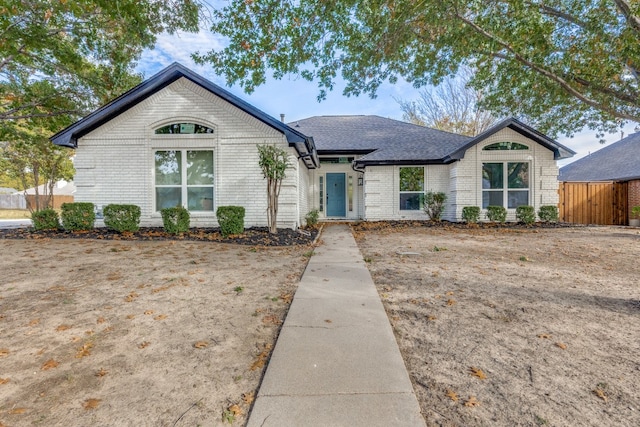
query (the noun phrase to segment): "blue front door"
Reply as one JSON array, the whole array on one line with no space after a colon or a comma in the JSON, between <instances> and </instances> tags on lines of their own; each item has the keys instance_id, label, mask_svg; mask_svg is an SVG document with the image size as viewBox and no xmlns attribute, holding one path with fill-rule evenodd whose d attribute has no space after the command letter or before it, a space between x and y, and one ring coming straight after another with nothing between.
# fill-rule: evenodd
<instances>
[{"instance_id":1,"label":"blue front door","mask_svg":"<svg viewBox=\"0 0 640 427\"><path fill-rule=\"evenodd\" d=\"M345 173L326 173L326 215L329 217L346 217L345 188Z\"/></svg>"}]
</instances>

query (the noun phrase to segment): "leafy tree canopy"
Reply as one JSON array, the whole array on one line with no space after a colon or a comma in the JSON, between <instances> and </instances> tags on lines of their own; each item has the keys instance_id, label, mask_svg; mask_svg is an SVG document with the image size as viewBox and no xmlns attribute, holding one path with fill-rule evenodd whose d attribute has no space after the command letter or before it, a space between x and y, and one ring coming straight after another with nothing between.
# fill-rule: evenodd
<instances>
[{"instance_id":1,"label":"leafy tree canopy","mask_svg":"<svg viewBox=\"0 0 640 427\"><path fill-rule=\"evenodd\" d=\"M198 61L209 63L231 83L239 83L249 92L265 81L268 70L272 70L276 79L291 73L319 82L320 100L332 89L339 73L346 81L345 95L374 94L384 81L395 83L400 76L418 87L439 83L444 78L455 74L460 66L467 66L476 71L470 85L485 92L481 106L493 112L496 117L516 116L553 135L560 133L570 134L585 126L601 130L612 130L625 121L640 121L640 94L638 90L638 70L640 66L640 2L629 0L512 0L505 1L467 0L420 1L406 0L345 0L323 1L299 0L230 0L228 5L215 12L212 31L226 36L230 42L224 49L194 55Z\"/></svg>"},{"instance_id":2,"label":"leafy tree canopy","mask_svg":"<svg viewBox=\"0 0 640 427\"><path fill-rule=\"evenodd\" d=\"M140 76L132 74L132 67L143 50L154 45L157 34L166 31L171 32L179 29L197 31L200 6L196 0L100 0L78 1L3 0L0 4L0 125L6 125L6 120L28 119L38 117L65 116L67 123L73 117L77 118L140 82Z\"/></svg>"}]
</instances>

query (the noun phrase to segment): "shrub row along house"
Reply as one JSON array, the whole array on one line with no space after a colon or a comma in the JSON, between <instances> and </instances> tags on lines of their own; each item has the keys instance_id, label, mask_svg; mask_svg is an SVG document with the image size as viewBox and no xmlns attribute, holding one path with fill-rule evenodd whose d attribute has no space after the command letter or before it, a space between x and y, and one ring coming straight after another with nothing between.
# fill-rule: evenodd
<instances>
[{"instance_id":1,"label":"shrub row along house","mask_svg":"<svg viewBox=\"0 0 640 427\"><path fill-rule=\"evenodd\" d=\"M266 183L259 168L257 144L274 144L288 150L290 163L280 194L278 221L280 227L296 227L303 224L307 212L317 208L321 219L399 220L406 219L428 219L423 208L425 192L443 192L448 196L442 219L460 221L463 207L496 205L507 208L508 220L514 220L516 206L529 205L535 207L558 204L557 160L573 156L574 152L514 118L505 120L482 134L471 138L376 116L330 116L314 117L287 124L270 116L179 64L173 64L103 107L53 136L53 144L76 148L76 201L92 202L99 207L113 203L141 206L141 225L162 225L161 208L183 205L190 211L192 226L218 226L214 211L219 206L235 205L246 208L245 225L266 226Z\"/></svg>"}]
</instances>

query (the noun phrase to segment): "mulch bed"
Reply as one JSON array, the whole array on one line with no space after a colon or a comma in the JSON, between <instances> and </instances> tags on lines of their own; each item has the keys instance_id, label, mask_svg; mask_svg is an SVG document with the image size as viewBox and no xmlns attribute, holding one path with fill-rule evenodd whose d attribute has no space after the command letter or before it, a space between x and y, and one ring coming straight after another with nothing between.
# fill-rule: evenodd
<instances>
[{"instance_id":1,"label":"mulch bed","mask_svg":"<svg viewBox=\"0 0 640 427\"><path fill-rule=\"evenodd\" d=\"M144 227L137 232L129 233L121 233L105 228L97 228L87 231L43 230L37 231L32 228L0 229L0 239L81 239L143 241L157 240L212 241L254 246L279 246L306 245L312 243L319 231L311 229L302 231L290 229L279 229L277 234L271 234L266 227L247 228L244 233L224 238L221 234L219 228L194 228L185 234L174 235L166 233L162 228Z\"/></svg>"},{"instance_id":2,"label":"mulch bed","mask_svg":"<svg viewBox=\"0 0 640 427\"><path fill-rule=\"evenodd\" d=\"M359 232L370 230L396 229L417 228L461 229L476 230L489 229L512 230L526 230L581 227L586 225L560 222L536 222L532 224L527 224L519 222L507 222L503 223L491 222L482 222L475 224L468 224L463 222L406 220L404 221L377 221L353 223L351 226L354 231Z\"/></svg>"}]
</instances>

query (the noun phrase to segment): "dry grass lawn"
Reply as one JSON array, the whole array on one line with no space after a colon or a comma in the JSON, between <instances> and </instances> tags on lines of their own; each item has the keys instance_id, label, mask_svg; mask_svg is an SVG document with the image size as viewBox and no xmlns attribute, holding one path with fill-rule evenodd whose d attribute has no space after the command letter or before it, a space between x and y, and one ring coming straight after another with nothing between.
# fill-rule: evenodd
<instances>
[{"instance_id":1,"label":"dry grass lawn","mask_svg":"<svg viewBox=\"0 0 640 427\"><path fill-rule=\"evenodd\" d=\"M640 426L640 232L620 227L579 228L531 230L477 230L408 228L359 231L356 235L393 326L428 426Z\"/></svg>"},{"instance_id":2,"label":"dry grass lawn","mask_svg":"<svg viewBox=\"0 0 640 427\"><path fill-rule=\"evenodd\" d=\"M159 241L35 240L0 240L0 406L0 426L116 426L121 425L152 426L243 425L278 331L307 260L303 255L310 248L303 246L284 248L260 248L209 242Z\"/></svg>"}]
</instances>

